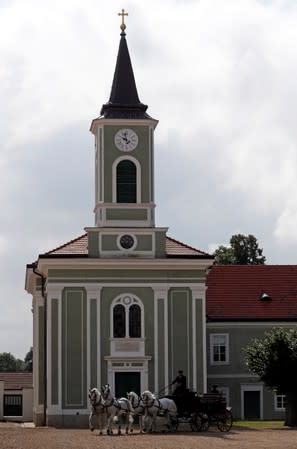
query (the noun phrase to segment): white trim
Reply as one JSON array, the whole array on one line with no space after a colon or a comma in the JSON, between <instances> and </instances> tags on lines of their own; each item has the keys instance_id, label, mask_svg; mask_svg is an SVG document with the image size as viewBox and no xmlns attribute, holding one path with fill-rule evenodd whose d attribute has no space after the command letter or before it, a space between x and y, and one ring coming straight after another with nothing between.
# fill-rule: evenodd
<instances>
[{"instance_id":1,"label":"white trim","mask_svg":"<svg viewBox=\"0 0 297 449\"><path fill-rule=\"evenodd\" d=\"M246 328L253 327L259 327L259 328L275 326L297 326L297 321L280 321L280 322L271 320L273 321L252 321L250 322L240 321L218 322L208 322L207 324L207 328L226 328L226 326L229 330L231 327L241 327L239 328L248 327Z\"/></svg>"},{"instance_id":2,"label":"white trim","mask_svg":"<svg viewBox=\"0 0 297 449\"><path fill-rule=\"evenodd\" d=\"M107 381L110 386L112 391L115 392L115 373L118 372L131 372L131 371L140 373L140 388L142 392L148 388L148 361L151 358L134 358L136 359L122 358L118 359L105 357L105 360L107 360ZM113 366L113 363L119 363L122 361L124 366ZM131 363L138 363L142 366L132 366Z\"/></svg>"},{"instance_id":3,"label":"white trim","mask_svg":"<svg viewBox=\"0 0 297 449\"><path fill-rule=\"evenodd\" d=\"M154 290L154 391L157 392L159 391L158 370L158 324L159 326L158 319L158 296L157 298L156 293Z\"/></svg>"},{"instance_id":4,"label":"white trim","mask_svg":"<svg viewBox=\"0 0 297 449\"><path fill-rule=\"evenodd\" d=\"M133 283L129 283L129 288L136 287L144 287L151 288L154 290L158 290L159 288L158 284L153 284L149 283L149 279L147 282L143 282L139 283L137 282ZM88 288L92 283L90 279L90 282L63 282L63 288L70 287L77 287ZM128 288L128 287L127 283L123 282L112 283L108 282L99 283L101 288L106 287L114 287L115 285L118 287L123 287ZM171 288L177 287L182 288L191 288L191 284L179 283L166 283L166 288L167 290ZM52 282L54 283L49 283L49 285L61 285L61 283L56 283Z\"/></svg>"},{"instance_id":5,"label":"white trim","mask_svg":"<svg viewBox=\"0 0 297 449\"><path fill-rule=\"evenodd\" d=\"M38 261L38 268L42 273L43 275L47 276L47 271L49 267L70 268L77 268L79 269L83 267L98 268L102 267L106 269L110 268L115 269L120 268L131 268L137 270L143 269L158 270L161 268L170 268L182 270L196 269L200 269L204 270L209 265L210 259L176 259L164 258L156 259L144 258L138 257L137 261L132 259L111 258L105 257L104 259L87 257L85 259L82 255L82 258L67 258L63 259L57 258L40 258Z\"/></svg>"},{"instance_id":6,"label":"white trim","mask_svg":"<svg viewBox=\"0 0 297 449\"><path fill-rule=\"evenodd\" d=\"M134 163L136 167L136 203L140 204L141 202L141 166L138 160L134 157L128 154L125 154L115 159L112 165L112 199L113 203L124 205L126 205L123 207L127 207L127 205L132 204L136 204L134 203L119 203L117 200L117 176L116 176L118 164L124 160L128 160Z\"/></svg>"},{"instance_id":7,"label":"white trim","mask_svg":"<svg viewBox=\"0 0 297 449\"><path fill-rule=\"evenodd\" d=\"M140 126L146 126L150 125L155 129L159 121L152 118L148 119L128 119L130 120L124 119L107 119L99 117L92 120L92 122L90 128L91 133L95 134L96 132L97 127L106 125L121 126L131 126L135 127Z\"/></svg>"},{"instance_id":8,"label":"white trim","mask_svg":"<svg viewBox=\"0 0 297 449\"><path fill-rule=\"evenodd\" d=\"M197 330L196 332L197 324L196 320L197 302L202 300L202 338L203 376L203 392L206 393L207 391L207 358L206 335L206 321L205 300L205 296L206 288L204 284L197 284L193 287L191 287L193 304L196 304L193 311L193 388L196 392L197 388ZM195 385L194 383L195 379Z\"/></svg>"},{"instance_id":9,"label":"white trim","mask_svg":"<svg viewBox=\"0 0 297 449\"><path fill-rule=\"evenodd\" d=\"M242 420L246 419L244 416L244 392L249 391L259 391L260 393L260 418L262 421L263 417L263 385L261 384L242 384L241 387L241 418Z\"/></svg>"},{"instance_id":10,"label":"white trim","mask_svg":"<svg viewBox=\"0 0 297 449\"><path fill-rule=\"evenodd\" d=\"M58 389L59 387L58 396L58 404L61 408L62 406L62 296L63 290L61 290L61 299L58 304L58 362L59 366L58 371Z\"/></svg>"},{"instance_id":11,"label":"white trim","mask_svg":"<svg viewBox=\"0 0 297 449\"><path fill-rule=\"evenodd\" d=\"M192 344L193 350L192 348L193 372L192 382L193 390L197 392L197 334L196 329L197 325L196 318L196 303L197 299L194 297L193 290L192 293Z\"/></svg>"},{"instance_id":12,"label":"white trim","mask_svg":"<svg viewBox=\"0 0 297 449\"><path fill-rule=\"evenodd\" d=\"M217 365L215 366L228 365L229 363L229 334L227 333L211 333L209 334L210 342L210 365ZM224 337L225 339L225 358L227 358L223 361L215 361L214 358L214 350L213 352L214 344L214 338L216 337Z\"/></svg>"},{"instance_id":13,"label":"white trim","mask_svg":"<svg viewBox=\"0 0 297 449\"><path fill-rule=\"evenodd\" d=\"M60 285L59 287L55 286L47 286L46 293L47 291L47 374L46 372L47 380L47 409L49 406L58 407L60 410L62 405L61 399L62 385L62 376L61 343L61 312L62 296L63 286ZM58 356L57 354L58 364L57 368L58 372L58 404L52 405L51 401L52 399L52 371L51 373L52 365L52 325L52 300L55 299L58 301L58 321L57 326Z\"/></svg>"},{"instance_id":14,"label":"white trim","mask_svg":"<svg viewBox=\"0 0 297 449\"><path fill-rule=\"evenodd\" d=\"M120 232L117 237L117 242L116 240L117 246L118 248L121 253L132 252L135 248L137 246L138 242L136 235L134 233ZM129 248L125 248L121 245L120 241L123 236L126 236L124 235L128 235L132 237L134 241L133 245Z\"/></svg>"},{"instance_id":15,"label":"white trim","mask_svg":"<svg viewBox=\"0 0 297 449\"><path fill-rule=\"evenodd\" d=\"M101 370L102 372L101 361L101 291L102 287L100 286L97 299L97 361L98 359L97 366L97 385L100 386L101 384Z\"/></svg>"},{"instance_id":16,"label":"white trim","mask_svg":"<svg viewBox=\"0 0 297 449\"><path fill-rule=\"evenodd\" d=\"M100 307L100 302L98 305L98 301L100 298L101 286L98 284L90 284L84 287L86 291L87 295L87 388L92 387L91 382L91 350L90 341L91 335L90 316L91 300L96 300L97 304L97 327L96 332L97 336L97 382L98 380L98 373L101 368L100 365L100 321L98 321L98 310ZM97 385L101 385L98 382ZM99 335L99 342L98 340ZM100 309L99 312L100 315Z\"/></svg>"},{"instance_id":17,"label":"white trim","mask_svg":"<svg viewBox=\"0 0 297 449\"><path fill-rule=\"evenodd\" d=\"M282 397L282 403L284 403L286 397L287 396L283 394L279 394L275 392L274 393L274 411L279 412L285 412L286 408L284 407L278 407L277 404L277 396Z\"/></svg>"},{"instance_id":18,"label":"white trim","mask_svg":"<svg viewBox=\"0 0 297 449\"><path fill-rule=\"evenodd\" d=\"M168 330L168 287L167 290L166 296L164 296L164 384L166 388L164 393L168 395L168 389L167 387L169 383L169 351Z\"/></svg>"}]
</instances>

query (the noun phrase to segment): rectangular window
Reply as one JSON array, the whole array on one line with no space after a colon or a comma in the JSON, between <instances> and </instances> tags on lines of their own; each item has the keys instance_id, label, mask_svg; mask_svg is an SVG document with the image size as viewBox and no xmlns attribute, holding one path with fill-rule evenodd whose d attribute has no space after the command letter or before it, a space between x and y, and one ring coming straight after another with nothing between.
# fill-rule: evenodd
<instances>
[{"instance_id":1,"label":"rectangular window","mask_svg":"<svg viewBox=\"0 0 297 449\"><path fill-rule=\"evenodd\" d=\"M227 334L210 334L210 362L212 365L219 364L228 364L229 362L229 335Z\"/></svg>"},{"instance_id":2,"label":"rectangular window","mask_svg":"<svg viewBox=\"0 0 297 449\"><path fill-rule=\"evenodd\" d=\"M284 395L279 394L275 394L274 397L275 411L285 411L286 403L286 396Z\"/></svg>"},{"instance_id":3,"label":"rectangular window","mask_svg":"<svg viewBox=\"0 0 297 449\"><path fill-rule=\"evenodd\" d=\"M4 401L3 408L4 416L22 416L23 411L22 410L22 395L4 395Z\"/></svg>"}]
</instances>

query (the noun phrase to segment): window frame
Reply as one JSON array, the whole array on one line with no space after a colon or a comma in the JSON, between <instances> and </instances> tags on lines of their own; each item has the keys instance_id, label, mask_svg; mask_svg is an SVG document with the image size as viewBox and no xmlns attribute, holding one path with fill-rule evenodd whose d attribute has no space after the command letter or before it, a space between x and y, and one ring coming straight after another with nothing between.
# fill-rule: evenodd
<instances>
[{"instance_id":1,"label":"window frame","mask_svg":"<svg viewBox=\"0 0 297 449\"><path fill-rule=\"evenodd\" d=\"M211 333L210 336L210 364L213 365L227 365L230 363L229 360L229 334L227 333ZM216 346L214 343L215 337L224 337L225 339L225 360L214 360L214 346Z\"/></svg>"},{"instance_id":2,"label":"window frame","mask_svg":"<svg viewBox=\"0 0 297 449\"><path fill-rule=\"evenodd\" d=\"M135 158L129 155L124 155L122 156L117 158L114 162L112 166L112 202L120 205L127 204L132 205L141 203L141 166L138 160ZM136 167L136 202L134 203L119 203L117 200L117 167L119 163L123 161L124 160L128 160L134 163Z\"/></svg>"},{"instance_id":3,"label":"window frame","mask_svg":"<svg viewBox=\"0 0 297 449\"><path fill-rule=\"evenodd\" d=\"M274 395L274 410L278 412L284 412L286 410L285 403L286 399L286 395L275 392ZM278 403L278 397L280 397L283 405L283 407L278 407L277 401Z\"/></svg>"},{"instance_id":4,"label":"window frame","mask_svg":"<svg viewBox=\"0 0 297 449\"><path fill-rule=\"evenodd\" d=\"M124 340L128 339L135 340L144 339L144 309L142 301L135 295L130 293L123 293L114 298L111 304L110 313L110 338L113 340ZM114 337L114 308L118 305L122 305L125 309L125 337ZM137 304L140 308L140 337L131 337L130 334L130 320L129 322L130 314L130 307Z\"/></svg>"}]
</instances>

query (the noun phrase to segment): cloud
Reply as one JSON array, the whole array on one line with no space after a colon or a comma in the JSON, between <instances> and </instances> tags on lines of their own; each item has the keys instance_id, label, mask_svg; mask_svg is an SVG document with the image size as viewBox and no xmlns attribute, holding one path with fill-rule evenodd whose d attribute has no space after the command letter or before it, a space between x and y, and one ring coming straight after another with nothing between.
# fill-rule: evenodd
<instances>
[{"instance_id":1,"label":"cloud","mask_svg":"<svg viewBox=\"0 0 297 449\"><path fill-rule=\"evenodd\" d=\"M295 1L219 0L202 1L152 0L148 13L146 3L128 0L127 37L140 99L149 106L149 114L160 120L155 137L156 213L158 225L169 226L169 235L206 251L217 242L228 242L233 233L255 234L269 263L296 263L296 155L297 129L295 124L297 99L295 76L297 69L297 5ZM2 318L0 329L0 352L7 350L23 357L32 343L30 297L23 291L25 264L34 261L38 255L81 234L84 227L93 224L94 190L94 168L93 139L88 130L92 119L98 116L101 106L109 97L119 41L120 21L116 14L123 8L120 2L98 4L95 0L78 1L54 0L50 3L34 0L4 2L0 2L0 113L0 177L0 249L2 265L0 272L0 291ZM12 330L9 339L1 331L5 327Z\"/></svg>"}]
</instances>

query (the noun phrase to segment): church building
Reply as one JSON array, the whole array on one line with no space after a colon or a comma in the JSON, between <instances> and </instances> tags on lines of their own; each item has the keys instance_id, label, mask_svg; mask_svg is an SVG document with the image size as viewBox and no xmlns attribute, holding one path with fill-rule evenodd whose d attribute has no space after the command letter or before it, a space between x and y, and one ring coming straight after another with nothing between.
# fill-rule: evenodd
<instances>
[{"instance_id":1,"label":"church building","mask_svg":"<svg viewBox=\"0 0 297 449\"><path fill-rule=\"evenodd\" d=\"M156 392L166 393L178 370L183 369L187 376L187 387L202 393L207 390L207 365L205 283L207 272L214 262L211 255L182 243L167 235L168 228L155 226L154 167L154 131L159 122L148 114L146 105L140 101L127 45L123 10L119 48L109 101L102 106L100 116L92 121L90 130L95 139L95 184L94 227L87 227L82 235L37 257L35 262L26 266L26 290L33 296L33 343L34 421L36 425L63 426L86 426L89 414L88 389L109 383L116 396L126 395L127 390L140 392L146 389Z\"/></svg>"}]
</instances>

